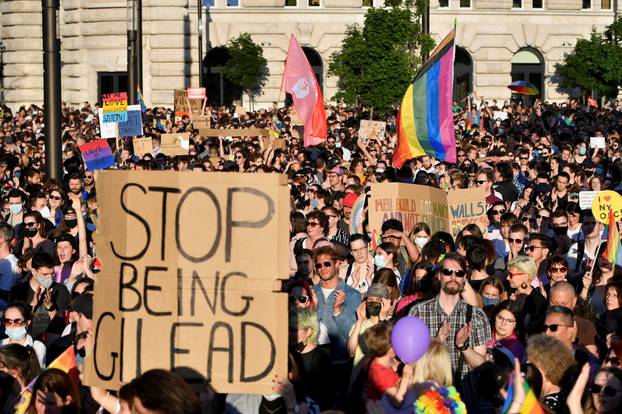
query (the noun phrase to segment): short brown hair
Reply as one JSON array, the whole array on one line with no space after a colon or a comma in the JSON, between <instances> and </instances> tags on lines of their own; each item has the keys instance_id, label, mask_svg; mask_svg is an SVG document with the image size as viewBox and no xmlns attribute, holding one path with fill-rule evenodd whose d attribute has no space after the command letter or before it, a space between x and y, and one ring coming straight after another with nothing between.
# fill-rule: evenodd
<instances>
[{"instance_id":1,"label":"short brown hair","mask_svg":"<svg viewBox=\"0 0 622 414\"><path fill-rule=\"evenodd\" d=\"M370 354L374 357L380 357L387 354L387 353L391 348L391 339L392 325L385 321L383 321L367 329L364 334L364 340Z\"/></svg>"},{"instance_id":2,"label":"short brown hair","mask_svg":"<svg viewBox=\"0 0 622 414\"><path fill-rule=\"evenodd\" d=\"M542 334L534 336L528 338L527 349L528 360L541 370L549 381L555 385L560 385L562 380L568 369L575 365L576 361L571 351L560 341L555 338Z\"/></svg>"},{"instance_id":3,"label":"short brown hair","mask_svg":"<svg viewBox=\"0 0 622 414\"><path fill-rule=\"evenodd\" d=\"M330 246L323 246L318 248L313 251L313 260L315 261L320 256L325 255L330 256L331 260L336 261L340 259L339 256L334 248Z\"/></svg>"}]
</instances>

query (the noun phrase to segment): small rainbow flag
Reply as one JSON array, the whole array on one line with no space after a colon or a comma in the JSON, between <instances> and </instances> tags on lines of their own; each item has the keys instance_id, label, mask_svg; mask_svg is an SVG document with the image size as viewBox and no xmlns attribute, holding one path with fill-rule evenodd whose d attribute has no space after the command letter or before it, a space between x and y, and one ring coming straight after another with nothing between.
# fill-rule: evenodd
<instances>
[{"instance_id":1,"label":"small rainbow flag","mask_svg":"<svg viewBox=\"0 0 622 414\"><path fill-rule=\"evenodd\" d=\"M544 414L544 411L540 405L534 393L525 379L524 384L525 398L518 412L518 413L523 414ZM512 376L508 385L507 394L506 400L503 407L502 406L501 414L508 414L511 405L514 398L515 389L515 385Z\"/></svg>"},{"instance_id":2,"label":"small rainbow flag","mask_svg":"<svg viewBox=\"0 0 622 414\"><path fill-rule=\"evenodd\" d=\"M622 250L620 246L622 242L620 239L620 235L618 227L612 210L609 211L607 230L606 228L607 238L607 247L601 256L614 266L617 264L622 266Z\"/></svg>"},{"instance_id":3,"label":"small rainbow flag","mask_svg":"<svg viewBox=\"0 0 622 414\"><path fill-rule=\"evenodd\" d=\"M443 40L437 47L418 73L403 97L398 117L398 141L392 162L396 168L401 168L405 162L417 156L429 155L444 161L456 163L456 146L452 107L453 83L453 72L455 49L455 28Z\"/></svg>"}]
</instances>

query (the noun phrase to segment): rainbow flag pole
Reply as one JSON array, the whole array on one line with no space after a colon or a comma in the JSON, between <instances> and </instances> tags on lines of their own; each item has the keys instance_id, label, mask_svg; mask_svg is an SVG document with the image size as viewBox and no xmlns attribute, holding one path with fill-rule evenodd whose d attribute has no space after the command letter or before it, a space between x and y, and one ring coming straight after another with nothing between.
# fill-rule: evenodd
<instances>
[{"instance_id":1,"label":"rainbow flag pole","mask_svg":"<svg viewBox=\"0 0 622 414\"><path fill-rule=\"evenodd\" d=\"M607 247L601 256L614 266L618 265L622 265L622 250L621 246L622 242L620 239L620 234L617 223L614 216L612 208L609 212L607 230Z\"/></svg>"},{"instance_id":2,"label":"rainbow flag pole","mask_svg":"<svg viewBox=\"0 0 622 414\"><path fill-rule=\"evenodd\" d=\"M521 414L544 414L544 411L540 405L533 391L530 387L527 381L523 381L524 385L525 394L525 398L518 412ZM514 398L515 388L515 384L510 378L510 383L508 384L507 395L505 403L501 410L501 414L508 414L510 408L512 404Z\"/></svg>"},{"instance_id":3,"label":"rainbow flag pole","mask_svg":"<svg viewBox=\"0 0 622 414\"><path fill-rule=\"evenodd\" d=\"M398 140L392 163L397 168L401 168L405 162L417 156L430 155L439 160L456 163L456 146L452 107L453 87L453 70L455 51L455 27L439 44L409 86L402 100L398 117Z\"/></svg>"}]
</instances>

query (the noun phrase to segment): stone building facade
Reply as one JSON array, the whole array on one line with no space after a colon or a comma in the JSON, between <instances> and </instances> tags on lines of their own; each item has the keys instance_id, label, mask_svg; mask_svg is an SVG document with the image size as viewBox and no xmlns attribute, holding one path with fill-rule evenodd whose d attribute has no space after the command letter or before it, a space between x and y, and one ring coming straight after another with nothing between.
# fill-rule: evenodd
<instances>
[{"instance_id":1,"label":"stone building facade","mask_svg":"<svg viewBox=\"0 0 622 414\"><path fill-rule=\"evenodd\" d=\"M611 0L431 0L431 32L438 42L457 23L457 86L463 94L471 90L488 99L504 100L511 96L507 86L512 80L525 79L537 84L545 100L561 100L565 95L557 89L552 79L556 64L572 49L578 37L588 37L592 30L601 30L615 19ZM224 45L244 31L250 33L256 43L262 45L270 74L256 105L265 106L284 97L279 91L290 32L296 34L318 76L327 100L335 94L336 80L326 75L330 55L338 50L348 25L362 23L368 5L383 6L376 0L204 0L203 75L208 87L208 94L215 100L236 98L218 72ZM62 0L59 19L62 47L62 97L68 104L77 105L85 101L96 102L102 93L125 89L127 12L125 0ZM173 105L173 89L198 85L199 73L197 3L186 0L143 0L143 95L148 105ZM12 107L32 103L41 103L43 99L41 0L5 0L1 3L2 73L2 100Z\"/></svg>"}]
</instances>

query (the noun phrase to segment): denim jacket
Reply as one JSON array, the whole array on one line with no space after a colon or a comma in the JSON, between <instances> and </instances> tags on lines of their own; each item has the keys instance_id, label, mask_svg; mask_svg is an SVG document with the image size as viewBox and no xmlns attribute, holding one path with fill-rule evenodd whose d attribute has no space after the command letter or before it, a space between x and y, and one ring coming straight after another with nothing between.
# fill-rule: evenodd
<instances>
[{"instance_id":1,"label":"denim jacket","mask_svg":"<svg viewBox=\"0 0 622 414\"><path fill-rule=\"evenodd\" d=\"M356 321L356 310L361 301L361 295L357 290L345 284L344 280L340 279L338 285L329 296L326 301L321 286L318 284L313 287L318 299L317 317L326 327L330 341L331 359L332 363L340 363L347 362L350 358L347 351L347 344L350 330ZM345 291L346 296L342 311L339 315L333 316L333 306L335 299L335 292L339 290Z\"/></svg>"}]
</instances>

